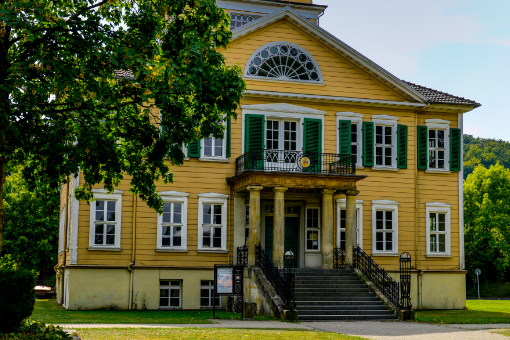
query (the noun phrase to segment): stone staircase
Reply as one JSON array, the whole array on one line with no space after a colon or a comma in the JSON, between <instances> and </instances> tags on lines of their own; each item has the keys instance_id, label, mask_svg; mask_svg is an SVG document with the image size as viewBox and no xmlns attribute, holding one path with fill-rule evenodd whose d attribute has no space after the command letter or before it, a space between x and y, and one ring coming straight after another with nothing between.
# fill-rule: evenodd
<instances>
[{"instance_id":1,"label":"stone staircase","mask_svg":"<svg viewBox=\"0 0 510 340\"><path fill-rule=\"evenodd\" d=\"M352 270L342 269L331 270L319 269L296 269L295 294L295 301L300 321L324 321L347 320L391 320L398 318L380 299Z\"/></svg>"}]
</instances>

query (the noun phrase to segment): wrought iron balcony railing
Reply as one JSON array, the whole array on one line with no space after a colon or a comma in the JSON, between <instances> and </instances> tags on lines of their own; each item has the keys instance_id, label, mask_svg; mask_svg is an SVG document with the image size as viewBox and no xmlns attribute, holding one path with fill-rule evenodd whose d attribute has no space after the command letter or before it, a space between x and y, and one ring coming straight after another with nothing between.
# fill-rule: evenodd
<instances>
[{"instance_id":1,"label":"wrought iron balcony railing","mask_svg":"<svg viewBox=\"0 0 510 340\"><path fill-rule=\"evenodd\" d=\"M339 174L355 174L355 156L342 154L293 151L262 149L257 150L252 150L244 154L236 159L236 176L248 171L270 171L281 172L304 173Z\"/></svg>"}]
</instances>

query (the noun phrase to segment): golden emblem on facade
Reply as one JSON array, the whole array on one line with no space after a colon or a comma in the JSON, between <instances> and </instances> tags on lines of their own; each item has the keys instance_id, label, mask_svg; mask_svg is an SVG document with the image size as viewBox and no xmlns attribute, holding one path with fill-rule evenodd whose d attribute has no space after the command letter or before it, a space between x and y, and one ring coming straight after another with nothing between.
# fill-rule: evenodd
<instances>
[{"instance_id":1,"label":"golden emblem on facade","mask_svg":"<svg viewBox=\"0 0 510 340\"><path fill-rule=\"evenodd\" d=\"M300 161L301 166L304 168L308 168L310 166L311 162L309 158L307 157L302 157Z\"/></svg>"}]
</instances>

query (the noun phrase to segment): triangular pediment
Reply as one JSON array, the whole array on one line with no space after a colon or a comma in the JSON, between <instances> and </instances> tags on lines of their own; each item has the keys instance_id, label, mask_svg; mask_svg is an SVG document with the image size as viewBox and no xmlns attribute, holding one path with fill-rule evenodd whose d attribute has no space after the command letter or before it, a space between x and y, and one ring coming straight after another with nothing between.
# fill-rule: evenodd
<instances>
[{"instance_id":1,"label":"triangular pediment","mask_svg":"<svg viewBox=\"0 0 510 340\"><path fill-rule=\"evenodd\" d=\"M335 37L314 23L302 16L290 7L286 7L282 9L252 22L233 31L232 43L235 47L237 41L246 41L242 38L247 38L251 37L259 31L262 32L270 26L279 24L279 22L287 22L297 28L296 32L303 34L317 42L337 55L344 61L353 66L368 77L379 84L365 82L372 90L383 92L376 86L384 87L399 97L403 100L414 102L423 103L427 103L427 98L395 76ZM379 97L372 99L397 100L389 96L384 97L382 93ZM353 95L346 94L347 97L353 97L364 98L364 95L358 97L354 92ZM333 74L330 70L329 75ZM322 70L323 74L326 72Z\"/></svg>"},{"instance_id":2,"label":"triangular pediment","mask_svg":"<svg viewBox=\"0 0 510 340\"><path fill-rule=\"evenodd\" d=\"M272 103L268 104L244 105L241 108L244 110L256 111L275 112L297 113L300 114L325 115L326 115L326 112L302 106L295 105L284 103Z\"/></svg>"}]
</instances>

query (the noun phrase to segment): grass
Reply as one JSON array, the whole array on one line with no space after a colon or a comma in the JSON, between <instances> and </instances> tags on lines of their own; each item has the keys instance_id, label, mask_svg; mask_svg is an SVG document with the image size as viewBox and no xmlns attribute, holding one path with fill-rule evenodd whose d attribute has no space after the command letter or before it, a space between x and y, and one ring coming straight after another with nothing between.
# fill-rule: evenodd
<instances>
[{"instance_id":1,"label":"grass","mask_svg":"<svg viewBox=\"0 0 510 340\"><path fill-rule=\"evenodd\" d=\"M495 331L491 332L494 333L500 334L505 336L510 337L510 329L503 329Z\"/></svg>"},{"instance_id":2,"label":"grass","mask_svg":"<svg viewBox=\"0 0 510 340\"><path fill-rule=\"evenodd\" d=\"M467 300L467 310L447 310L417 311L416 314L416 320L420 322L452 324L485 324L506 323L510 323L510 300Z\"/></svg>"},{"instance_id":3,"label":"grass","mask_svg":"<svg viewBox=\"0 0 510 340\"><path fill-rule=\"evenodd\" d=\"M239 339L274 340L295 340L299 339L314 340L330 339L339 340L362 340L366 338L349 336L335 333L318 332L314 331L290 330L231 329L197 329L193 328L165 329L79 329L78 334L82 340L110 340L133 339L139 340L166 339L177 339L181 340L192 339L226 339L224 340Z\"/></svg>"},{"instance_id":4,"label":"grass","mask_svg":"<svg viewBox=\"0 0 510 340\"><path fill-rule=\"evenodd\" d=\"M36 321L41 321L53 324L82 323L110 323L133 324L143 323L146 324L208 324L212 323L208 319L212 318L213 312L208 310L200 311L123 311L119 310L115 311L69 311L64 308L54 300L37 300L35 304L35 309L30 319ZM221 310L216 312L216 318L223 319L241 319L240 314L229 313ZM274 320L273 318L265 317L257 317L256 320Z\"/></svg>"}]
</instances>

